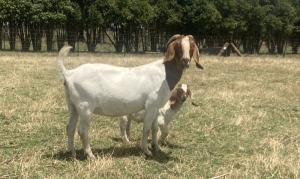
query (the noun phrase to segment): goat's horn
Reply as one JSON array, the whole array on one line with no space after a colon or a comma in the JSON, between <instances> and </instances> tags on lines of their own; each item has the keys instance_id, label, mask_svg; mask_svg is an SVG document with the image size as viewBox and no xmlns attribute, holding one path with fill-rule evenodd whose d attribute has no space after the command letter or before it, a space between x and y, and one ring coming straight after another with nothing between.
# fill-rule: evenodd
<instances>
[{"instance_id":1,"label":"goat's horn","mask_svg":"<svg viewBox=\"0 0 300 179\"><path fill-rule=\"evenodd\" d=\"M180 35L181 34L175 34L177 35L173 35L168 41L166 46L167 46L172 42L177 39Z\"/></svg>"},{"instance_id":2,"label":"goat's horn","mask_svg":"<svg viewBox=\"0 0 300 179\"><path fill-rule=\"evenodd\" d=\"M192 35L188 35L189 38L193 40L194 40L194 37Z\"/></svg>"}]
</instances>

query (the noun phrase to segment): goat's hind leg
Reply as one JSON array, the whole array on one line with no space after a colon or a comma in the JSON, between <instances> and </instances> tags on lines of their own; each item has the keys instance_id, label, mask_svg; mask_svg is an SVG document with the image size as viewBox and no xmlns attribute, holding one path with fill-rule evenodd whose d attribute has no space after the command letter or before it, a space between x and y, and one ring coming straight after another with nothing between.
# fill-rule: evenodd
<instances>
[{"instance_id":1,"label":"goat's hind leg","mask_svg":"<svg viewBox=\"0 0 300 179\"><path fill-rule=\"evenodd\" d=\"M143 128L143 133L141 145L141 148L144 153L149 156L153 156L151 151L148 148L147 142L148 136L149 133L152 126L152 124L156 117L158 110L159 109L146 109L145 114L145 116ZM156 139L156 144L157 142L157 137ZM155 146L155 141L154 143ZM153 139L155 140L155 138ZM156 131L157 133L157 130Z\"/></svg>"},{"instance_id":2,"label":"goat's hind leg","mask_svg":"<svg viewBox=\"0 0 300 179\"><path fill-rule=\"evenodd\" d=\"M68 123L66 127L67 134L68 138L68 152L71 152L72 157L76 158L76 154L74 146L74 136L77 124L78 118L78 113L74 105L73 104L69 104L68 106L69 114L70 115Z\"/></svg>"},{"instance_id":3,"label":"goat's hind leg","mask_svg":"<svg viewBox=\"0 0 300 179\"><path fill-rule=\"evenodd\" d=\"M91 119L91 114L92 114L88 108L87 107L83 107L85 108L79 112L81 113L79 114L81 119L80 122L78 129L78 132L80 136L82 143L84 152L87 156L90 159L94 159L95 157L92 152L91 148L89 144L89 138L88 136Z\"/></svg>"}]
</instances>

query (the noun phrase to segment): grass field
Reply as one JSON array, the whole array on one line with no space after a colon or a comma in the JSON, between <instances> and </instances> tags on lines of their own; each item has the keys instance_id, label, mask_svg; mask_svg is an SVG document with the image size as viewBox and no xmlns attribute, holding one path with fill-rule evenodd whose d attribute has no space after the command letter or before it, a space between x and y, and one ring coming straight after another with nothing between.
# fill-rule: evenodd
<instances>
[{"instance_id":1,"label":"grass field","mask_svg":"<svg viewBox=\"0 0 300 179\"><path fill-rule=\"evenodd\" d=\"M170 133L167 139L168 144L161 147L163 151L152 158L145 157L139 147L142 130L142 124L132 123L132 143L127 146L122 145L120 135L118 119L99 116L93 116L90 133L91 147L98 157L95 161L86 160L83 154L81 143L76 133L75 142L78 156L76 160L71 160L66 153L66 143L67 139L65 130L68 114L64 98L63 86L56 68L56 54L40 53L41 54L0 52L0 178L156 178L300 178L300 63L299 56L278 57L274 56L260 56L220 58L209 56L200 58L205 70L197 70L194 64L186 71L181 81L190 85L196 102L200 105L194 108L188 100L171 125ZM77 56L72 54L64 61L67 68L75 68L81 64L89 62L93 63L97 62L114 64L122 66L137 66L160 58L162 54L142 55L81 54Z\"/></svg>"}]
</instances>

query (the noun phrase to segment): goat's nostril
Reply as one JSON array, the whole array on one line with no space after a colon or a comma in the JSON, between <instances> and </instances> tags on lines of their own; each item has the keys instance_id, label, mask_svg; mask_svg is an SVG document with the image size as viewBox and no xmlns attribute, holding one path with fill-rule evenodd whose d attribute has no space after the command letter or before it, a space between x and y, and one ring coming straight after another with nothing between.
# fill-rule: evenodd
<instances>
[{"instance_id":1,"label":"goat's nostril","mask_svg":"<svg viewBox=\"0 0 300 179\"><path fill-rule=\"evenodd\" d=\"M188 67L189 65L190 60L187 58L183 58L183 62L184 66Z\"/></svg>"}]
</instances>

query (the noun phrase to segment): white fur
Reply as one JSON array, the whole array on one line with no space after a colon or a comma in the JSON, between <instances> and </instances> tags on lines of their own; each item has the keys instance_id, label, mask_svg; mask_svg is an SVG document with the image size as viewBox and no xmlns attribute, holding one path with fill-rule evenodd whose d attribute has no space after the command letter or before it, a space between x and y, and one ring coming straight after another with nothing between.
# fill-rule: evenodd
<instances>
[{"instance_id":1,"label":"white fur","mask_svg":"<svg viewBox=\"0 0 300 179\"><path fill-rule=\"evenodd\" d=\"M190 46L189 39L187 36L183 38L181 44L183 48L182 47L183 51L183 58L189 59L190 57L190 53L189 55L190 51ZM189 62L188 60L187 65L189 65L190 61Z\"/></svg>"},{"instance_id":2,"label":"white fur","mask_svg":"<svg viewBox=\"0 0 300 179\"><path fill-rule=\"evenodd\" d=\"M186 94L187 92L187 88L188 88L187 84L182 84L182 87L181 87Z\"/></svg>"}]
</instances>

